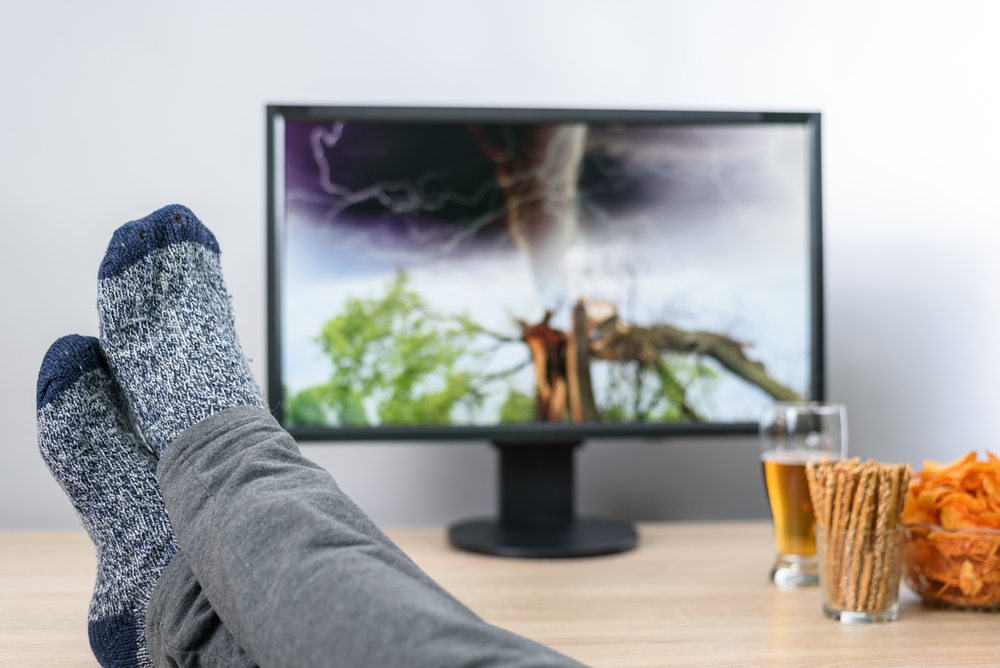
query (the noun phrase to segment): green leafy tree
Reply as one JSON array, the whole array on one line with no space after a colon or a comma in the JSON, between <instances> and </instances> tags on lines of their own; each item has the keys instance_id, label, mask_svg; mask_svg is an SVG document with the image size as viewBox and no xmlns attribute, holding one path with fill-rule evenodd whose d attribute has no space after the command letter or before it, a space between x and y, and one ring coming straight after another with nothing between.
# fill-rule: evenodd
<instances>
[{"instance_id":1,"label":"green leafy tree","mask_svg":"<svg viewBox=\"0 0 1000 668\"><path fill-rule=\"evenodd\" d=\"M302 391L292 396L287 403L285 418L290 425L301 426L323 426L328 424L330 410L325 399L326 386L316 386ZM284 394L288 397L288 391L285 387Z\"/></svg>"},{"instance_id":2,"label":"green leafy tree","mask_svg":"<svg viewBox=\"0 0 1000 668\"><path fill-rule=\"evenodd\" d=\"M383 296L372 299L353 298L347 301L342 312L327 322L316 341L334 366L329 383L300 391L289 401L288 421L291 425L328 424L363 426L371 424L373 416L381 424L451 424L453 410L461 404L472 410L481 403L482 397L476 388L476 379L462 364L463 358L476 356L473 345L476 333L465 321L436 317L417 293L409 289L407 273L400 271Z\"/></svg>"},{"instance_id":3,"label":"green leafy tree","mask_svg":"<svg viewBox=\"0 0 1000 668\"><path fill-rule=\"evenodd\" d=\"M511 387L505 400L500 409L500 415L499 419L500 423L524 423L533 422L535 418L535 402L534 398Z\"/></svg>"}]
</instances>

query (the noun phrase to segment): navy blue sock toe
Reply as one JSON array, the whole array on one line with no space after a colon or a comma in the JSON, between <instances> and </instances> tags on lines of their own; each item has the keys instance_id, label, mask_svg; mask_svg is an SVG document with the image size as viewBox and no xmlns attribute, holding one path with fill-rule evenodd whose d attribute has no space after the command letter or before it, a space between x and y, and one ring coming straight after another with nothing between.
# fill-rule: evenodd
<instances>
[{"instance_id":1,"label":"navy blue sock toe","mask_svg":"<svg viewBox=\"0 0 1000 668\"><path fill-rule=\"evenodd\" d=\"M217 254L221 252L215 237L187 207L175 204L166 206L138 220L132 221L118 228L113 235L99 270L99 280L119 275L129 267L153 252L173 244L187 241L203 245Z\"/></svg>"},{"instance_id":2,"label":"navy blue sock toe","mask_svg":"<svg viewBox=\"0 0 1000 668\"><path fill-rule=\"evenodd\" d=\"M36 387L36 406L38 410L59 397L83 375L105 365L97 338L74 335L63 336L52 344L43 359Z\"/></svg>"}]
</instances>

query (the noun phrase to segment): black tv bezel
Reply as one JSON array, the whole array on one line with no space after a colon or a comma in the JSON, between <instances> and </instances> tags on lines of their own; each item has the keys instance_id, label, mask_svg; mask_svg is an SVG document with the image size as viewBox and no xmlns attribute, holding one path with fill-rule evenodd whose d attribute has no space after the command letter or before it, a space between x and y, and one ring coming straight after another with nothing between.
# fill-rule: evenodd
<instances>
[{"instance_id":1,"label":"black tv bezel","mask_svg":"<svg viewBox=\"0 0 1000 668\"><path fill-rule=\"evenodd\" d=\"M809 400L825 400L825 362L821 158L821 114L817 112L678 111L649 110L435 107L266 105L267 216L267 392L273 415L283 423L281 357L279 223L275 163L275 124L278 119L294 121L343 120L365 122L443 122L514 123L566 122L675 124L682 125L798 124L811 131L811 154L809 158L811 381ZM638 424L575 423L537 423L516 425L462 426L293 427L287 430L297 441L410 441L439 440L458 441L483 440L506 444L571 443L593 438L621 438L659 439L670 437L747 436L758 432L758 422L730 423L660 423Z\"/></svg>"}]
</instances>

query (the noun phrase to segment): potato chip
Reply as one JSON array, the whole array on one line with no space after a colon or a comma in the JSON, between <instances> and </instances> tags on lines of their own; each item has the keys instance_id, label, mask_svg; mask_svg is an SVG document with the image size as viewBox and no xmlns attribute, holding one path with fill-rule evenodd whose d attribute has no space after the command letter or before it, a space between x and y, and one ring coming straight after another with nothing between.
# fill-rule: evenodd
<instances>
[{"instance_id":1,"label":"potato chip","mask_svg":"<svg viewBox=\"0 0 1000 668\"><path fill-rule=\"evenodd\" d=\"M975 596L982 589L983 581L978 577L975 569L971 561L965 560L961 566L959 583L962 591L966 596Z\"/></svg>"},{"instance_id":2,"label":"potato chip","mask_svg":"<svg viewBox=\"0 0 1000 668\"><path fill-rule=\"evenodd\" d=\"M924 470L914 474L907 492L903 518L907 526L901 552L903 570L909 585L926 599L975 608L1000 608L1000 459L990 452L986 452L986 461L978 461L974 451L948 464L924 461Z\"/></svg>"}]
</instances>

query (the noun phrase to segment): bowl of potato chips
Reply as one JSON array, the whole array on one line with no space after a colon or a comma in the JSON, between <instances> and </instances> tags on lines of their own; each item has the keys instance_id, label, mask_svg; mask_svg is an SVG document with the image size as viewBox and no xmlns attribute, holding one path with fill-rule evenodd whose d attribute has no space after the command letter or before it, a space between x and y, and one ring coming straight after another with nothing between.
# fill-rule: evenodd
<instances>
[{"instance_id":1,"label":"bowl of potato chips","mask_svg":"<svg viewBox=\"0 0 1000 668\"><path fill-rule=\"evenodd\" d=\"M978 460L974 451L957 460L946 464L925 460L923 470L914 474L909 487L903 514L904 527L900 549L902 572L905 582L928 603L940 606L976 610L1000 610L1000 459L987 451L985 461Z\"/></svg>"}]
</instances>

